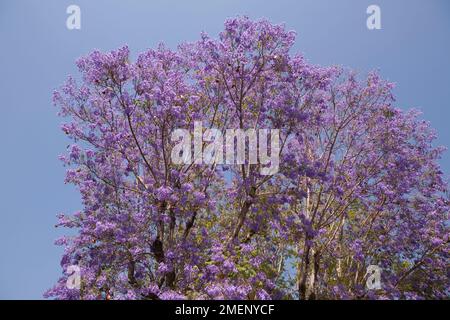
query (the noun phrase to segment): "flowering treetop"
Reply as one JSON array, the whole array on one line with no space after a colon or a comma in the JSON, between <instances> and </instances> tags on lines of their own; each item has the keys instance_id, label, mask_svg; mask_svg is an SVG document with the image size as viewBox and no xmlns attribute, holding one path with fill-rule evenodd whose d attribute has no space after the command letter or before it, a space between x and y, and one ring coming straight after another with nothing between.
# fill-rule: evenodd
<instances>
[{"instance_id":1,"label":"flowering treetop","mask_svg":"<svg viewBox=\"0 0 450 320\"><path fill-rule=\"evenodd\" d=\"M56 242L66 248L60 264L65 272L72 264L82 269L80 288L67 288L67 273L45 295L61 299L188 299L440 298L447 297L448 281L446 271L448 232L446 223L449 209L448 190L438 163L443 148L433 146L435 134L415 111L403 111L395 107L391 84L372 73L362 81L355 74L336 67L324 68L307 63L301 55L292 55L290 51L296 35L280 25L239 17L227 21L217 40L203 33L199 41L180 45L175 51L162 45L140 54L134 62L130 61L127 46L108 53L95 51L76 62L83 78L78 84L72 77L54 95L54 102L66 120L61 129L74 142L61 159L68 168L66 182L77 186L82 196L83 209L72 215L60 215L58 225L77 229L77 236L60 238ZM179 128L194 130L195 121L201 121L205 129L279 129L279 148L268 149L279 158L279 171L261 175L261 164L247 160L238 164L198 163L192 162L174 163L170 156L174 144L172 133ZM368 265L378 265L382 270L382 289L370 290L365 287ZM200 147L207 148L206 137Z\"/></svg>"}]
</instances>

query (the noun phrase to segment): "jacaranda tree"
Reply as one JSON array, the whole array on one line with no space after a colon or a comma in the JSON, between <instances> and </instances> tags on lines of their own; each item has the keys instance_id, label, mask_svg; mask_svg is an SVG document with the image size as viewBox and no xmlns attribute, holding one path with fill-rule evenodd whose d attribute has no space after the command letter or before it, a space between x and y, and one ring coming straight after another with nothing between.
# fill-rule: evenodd
<instances>
[{"instance_id":1,"label":"jacaranda tree","mask_svg":"<svg viewBox=\"0 0 450 320\"><path fill-rule=\"evenodd\" d=\"M436 135L415 111L403 111L394 106L393 86L372 72L363 80L355 74L338 67L324 68L308 64L301 55L290 54L296 34L264 20L255 22L244 17L227 20L217 40L202 33L200 41L180 45L175 51L162 45L141 54L132 62L127 46L106 54L96 51L76 62L83 78L78 82L71 78L54 95L54 101L67 121L61 128L73 142L61 159L68 168L65 182L77 185L82 197L82 210L71 215L60 215L58 225L75 229L77 234L56 240L65 248L61 263L64 274L46 296L61 299L303 299L448 298L448 188L437 163L444 148L432 146ZM199 120L203 127L201 135L208 129L279 129L279 145L269 147L271 155L280 165L274 170L264 171L268 164L250 162L250 153L243 163L197 162L199 154L183 154L192 160L180 163L173 160L174 134L179 127L192 131ZM381 267L381 287L371 289L366 286L369 265ZM68 268L75 265L81 269L80 288L67 287ZM208 137L204 136L200 150L206 149ZM250 137L243 147L249 152ZM268 143L259 136L259 145Z\"/></svg>"}]
</instances>

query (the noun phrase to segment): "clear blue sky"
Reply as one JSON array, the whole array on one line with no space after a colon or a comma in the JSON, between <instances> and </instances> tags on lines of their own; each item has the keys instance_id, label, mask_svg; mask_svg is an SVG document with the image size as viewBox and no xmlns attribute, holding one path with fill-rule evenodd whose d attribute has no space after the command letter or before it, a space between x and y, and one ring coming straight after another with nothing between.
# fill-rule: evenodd
<instances>
[{"instance_id":1,"label":"clear blue sky","mask_svg":"<svg viewBox=\"0 0 450 320\"><path fill-rule=\"evenodd\" d=\"M450 0L344 0L242 1L231 0L215 1L114 1L50 0L44 1L0 0L0 283L0 299L40 299L44 291L56 281L61 271L59 264L61 249L53 245L53 241L63 232L54 228L56 214L81 209L79 197L75 188L63 184L64 170L56 156L63 153L68 142L59 129L60 120L51 102L51 92L70 74L75 74L74 60L94 49L109 50L128 44L134 55L163 41L172 47L183 41L198 40L201 30L215 36L221 29L225 18L244 14L254 18L266 17L275 23L283 22L298 33L295 49L302 52L310 62L323 65L339 64L364 72L377 67L385 78L397 83L396 95L400 107L417 107L423 110L425 119L429 120L439 133L439 144L450 145L450 10ZM371 3L381 6L382 30L369 31L366 27L366 9ZM75 3L81 7L81 30L67 30L66 25L66 7ZM441 163L446 174L450 174L450 153L446 153Z\"/></svg>"}]
</instances>

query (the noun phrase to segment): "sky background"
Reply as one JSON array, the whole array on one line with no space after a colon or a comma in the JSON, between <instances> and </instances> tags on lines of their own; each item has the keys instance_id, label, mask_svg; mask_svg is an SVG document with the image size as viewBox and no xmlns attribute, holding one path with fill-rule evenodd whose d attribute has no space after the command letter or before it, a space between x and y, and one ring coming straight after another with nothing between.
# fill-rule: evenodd
<instances>
[{"instance_id":1,"label":"sky background","mask_svg":"<svg viewBox=\"0 0 450 320\"><path fill-rule=\"evenodd\" d=\"M162 41L174 49L180 42L198 40L201 30L215 36L222 30L224 19L245 14L253 18L267 18L274 23L283 23L298 33L294 51L301 51L309 61L323 66L337 64L365 73L378 68L383 77L397 84L395 91L399 107L405 108L418 107L424 112L423 118L430 121L439 134L438 144L450 146L450 4L448 0L337 0L247 1L226 0L222 1L116 1L48 0L44 1L0 0L0 299L42 299L42 293L56 282L61 272L59 262L62 250L52 242L65 232L55 228L56 214L62 212L70 213L82 209L76 188L64 184L64 169L58 158L69 142L59 128L62 121L56 115L57 111L51 102L51 94L70 74L78 75L73 61L95 49L110 50L128 44L134 56L147 48L154 47ZM366 26L366 9L372 3L381 7L382 30L368 30ZM66 25L66 7L76 3L81 9L81 30L67 30ZM441 162L445 175L450 176L450 152L447 152Z\"/></svg>"}]
</instances>

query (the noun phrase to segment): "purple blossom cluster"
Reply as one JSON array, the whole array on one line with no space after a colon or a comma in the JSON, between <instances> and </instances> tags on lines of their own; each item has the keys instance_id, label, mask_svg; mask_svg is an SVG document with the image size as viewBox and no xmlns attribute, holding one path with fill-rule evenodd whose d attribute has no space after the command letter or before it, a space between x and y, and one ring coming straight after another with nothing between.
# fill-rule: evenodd
<instances>
[{"instance_id":1,"label":"purple blossom cluster","mask_svg":"<svg viewBox=\"0 0 450 320\"><path fill-rule=\"evenodd\" d=\"M295 33L265 20L255 21L240 17L227 20L217 40L203 33L199 41L183 44L173 51L162 45L142 53L132 63L127 46L108 53L96 51L76 62L83 79L76 81L71 77L54 95L54 101L65 120L62 130L73 142L61 159L67 168L66 182L77 186L82 198L82 210L72 215L60 215L58 225L76 230L75 235L56 240L65 248L61 263L64 274L44 296L60 299L415 299L448 298L448 220L449 204L448 187L437 162L444 148L432 146L436 135L414 110L404 111L396 107L390 84L373 72L363 79L354 73L338 67L311 66L300 54L291 54ZM170 161L171 133L178 128L193 129L194 121L202 121L205 128L275 128L280 130L280 170L274 175L260 175L260 164L250 164L219 166L215 164L175 164ZM366 289L366 269L370 264L382 268L382 289ZM80 266L81 288L68 289L66 269L72 265Z\"/></svg>"}]
</instances>

